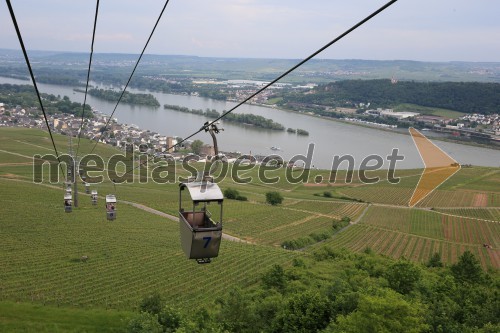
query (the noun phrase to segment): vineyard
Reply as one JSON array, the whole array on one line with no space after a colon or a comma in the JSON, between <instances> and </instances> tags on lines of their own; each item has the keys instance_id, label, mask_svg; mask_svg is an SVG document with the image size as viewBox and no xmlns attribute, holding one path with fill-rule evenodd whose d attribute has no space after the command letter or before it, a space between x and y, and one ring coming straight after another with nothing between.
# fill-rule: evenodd
<instances>
[{"instance_id":1,"label":"vineyard","mask_svg":"<svg viewBox=\"0 0 500 333\"><path fill-rule=\"evenodd\" d=\"M487 168L467 167L461 169L452 177L440 186L440 190L454 190L458 189L480 191L497 192L500 185L500 170L497 168Z\"/></svg>"},{"instance_id":2,"label":"vineyard","mask_svg":"<svg viewBox=\"0 0 500 333\"><path fill-rule=\"evenodd\" d=\"M500 207L500 194L498 191L500 184L500 172L494 168L474 168L464 168L460 170L452 177L442 184L419 203L416 205L419 207ZM392 185L387 182L382 181L376 184L346 187L340 188L338 192L349 197L362 200L366 202L395 205L407 206L420 177L419 174L415 175L407 174L401 177L400 183Z\"/></svg>"},{"instance_id":3,"label":"vineyard","mask_svg":"<svg viewBox=\"0 0 500 333\"><path fill-rule=\"evenodd\" d=\"M453 208L449 209L443 208L439 208L435 210L447 214L461 216L468 217L485 220L500 221L500 208Z\"/></svg>"},{"instance_id":4,"label":"vineyard","mask_svg":"<svg viewBox=\"0 0 500 333\"><path fill-rule=\"evenodd\" d=\"M385 185L386 186L370 185L363 185L365 186L342 188L339 192L349 197L362 200L362 201L370 203L377 203L407 206L410 200L414 190L414 188L410 188Z\"/></svg>"},{"instance_id":5,"label":"vineyard","mask_svg":"<svg viewBox=\"0 0 500 333\"><path fill-rule=\"evenodd\" d=\"M500 200L499 193L491 192L482 192L459 190L452 191L450 190L435 190L427 197L417 204L418 207L491 207L500 206Z\"/></svg>"},{"instance_id":6,"label":"vineyard","mask_svg":"<svg viewBox=\"0 0 500 333\"><path fill-rule=\"evenodd\" d=\"M79 214L65 214L60 203L60 191L7 180L0 180L1 191L0 198L3 204L2 216L12 216L16 219L2 221L0 257L2 287L0 291L0 298L16 301L27 301L61 306L94 307L128 309L135 306L141 298L152 290L158 290L168 299L183 308L189 308L196 304L209 304L219 295L223 295L229 286L245 287L256 282L261 273L274 264L290 262L297 254L292 252L263 246L255 246L225 241L221 244L220 256L207 266L202 266L186 259L180 248L178 227L176 223L122 204L118 208L118 219L114 222L107 222L102 204L96 207L82 201ZM208 289L205 281L215 281ZM81 256L88 256L88 261L82 263ZM19 193L24 193L20 201Z\"/></svg>"},{"instance_id":7,"label":"vineyard","mask_svg":"<svg viewBox=\"0 0 500 333\"><path fill-rule=\"evenodd\" d=\"M331 214L323 214L316 212L310 212L302 209L283 207L275 207L263 204L234 201L227 200L224 227L225 232L245 239L254 242L261 244L279 245L284 241L301 237L312 233L331 230L333 219L340 219L343 215ZM342 204L338 207L345 209L344 213L350 210L355 211L358 205L354 205L354 208L350 207L351 204ZM331 208L336 206L331 203L323 203ZM291 206L296 207L297 203Z\"/></svg>"},{"instance_id":8,"label":"vineyard","mask_svg":"<svg viewBox=\"0 0 500 333\"><path fill-rule=\"evenodd\" d=\"M500 223L490 222L465 217L445 215L436 212L417 209L371 206L358 225L353 226L332 240L337 244L337 241L350 249L358 251L363 249L362 243L377 252L394 257L405 257L421 261L425 261L435 252L434 247L438 245L445 248L442 260L446 256L446 261L451 262L456 258L455 248L472 249L481 255L483 265L499 268L500 262ZM359 231L359 227L367 228L366 233ZM453 254L448 254L448 248L452 249ZM350 244L346 246L345 240L349 240ZM459 250L458 255L464 251Z\"/></svg>"},{"instance_id":9,"label":"vineyard","mask_svg":"<svg viewBox=\"0 0 500 333\"><path fill-rule=\"evenodd\" d=\"M328 215L333 217L339 219L346 216L353 220L358 217L363 210L366 206L366 204L356 203L337 202L333 201L328 202L322 201L310 201L303 200L294 202L290 204L286 205L286 207L292 208L305 211L311 212L311 213Z\"/></svg>"},{"instance_id":10,"label":"vineyard","mask_svg":"<svg viewBox=\"0 0 500 333\"><path fill-rule=\"evenodd\" d=\"M186 259L180 248L178 223L140 210L119 201L136 202L177 217L179 184L133 183L113 184L108 180L94 186L101 196L114 192L119 199L116 222L106 222L102 201L96 206L91 206L88 196L80 195L80 206L71 214L63 213L61 184L32 184L33 171L30 155L51 152L49 141L41 131L7 130L0 137L0 178L2 210L0 241L0 301L24 302L69 307L132 310L143 296L153 291L159 291L165 299L183 309L191 309L195 306L212 306L216 298L235 288L250 288L258 282L262 274L275 264L290 266L294 259L303 257L325 245L359 252L369 247L375 252L394 258L404 257L419 262L425 262L437 251L446 264L454 263L465 250L472 250L485 268L500 268L500 194L496 186L499 173L493 168L465 168L413 209L406 207L419 178L417 170L403 170L400 184L394 185L384 181L373 185L364 185L355 179L354 183L335 186L309 186L287 183L284 169L266 172L267 177L280 176L280 181L273 185L256 181L259 171L255 169L244 174L255 178L251 184L237 184L228 177L219 184L223 190L230 187L238 190L248 201L224 200L224 233L247 240L251 244L222 241L219 256L209 265L200 265ZM326 234L328 238L322 241L314 237L314 244L300 252L281 249L283 242L304 238L312 234ZM279 191L284 197L283 204L276 206L266 204L264 194L269 191ZM333 234L332 222L348 216L354 224ZM115 149L98 145L98 151L104 157L117 153ZM67 144L67 137L56 136L56 144L63 146ZM315 175L329 176L326 171L311 170L310 181ZM82 151L90 149L89 142L83 140ZM178 174L187 174L177 166ZM81 183L79 191L85 192Z\"/></svg>"},{"instance_id":11,"label":"vineyard","mask_svg":"<svg viewBox=\"0 0 500 333\"><path fill-rule=\"evenodd\" d=\"M346 248L350 250L359 252L369 248L377 253L385 255L394 258L405 258L423 263L427 262L434 253L439 253L443 262L450 264L456 262L458 257L466 250L472 251L480 261L483 267L488 268L490 267L498 269L500 266L500 252L498 248L494 249L486 248L481 245L460 243L419 236L392 230L375 227L367 224L358 224L352 226L322 244L329 245L336 249ZM313 246L308 251L312 251L318 247Z\"/></svg>"}]
</instances>

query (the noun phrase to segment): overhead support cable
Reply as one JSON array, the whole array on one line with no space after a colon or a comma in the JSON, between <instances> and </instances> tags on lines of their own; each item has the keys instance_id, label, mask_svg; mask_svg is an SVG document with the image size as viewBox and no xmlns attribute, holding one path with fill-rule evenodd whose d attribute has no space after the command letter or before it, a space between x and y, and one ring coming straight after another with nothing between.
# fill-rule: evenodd
<instances>
[{"instance_id":1,"label":"overhead support cable","mask_svg":"<svg viewBox=\"0 0 500 333\"><path fill-rule=\"evenodd\" d=\"M51 140L58 162L60 169L63 174L64 178L66 178L66 175L62 166L58 151L56 146L50 126L48 120L48 118L43 105L40 93L37 86L36 82L27 53L22 37L10 0L6 0L9 10L17 35L18 39L20 43L25 60L27 66L30 74L31 79L33 83L37 96L45 121Z\"/></svg>"},{"instance_id":2,"label":"overhead support cable","mask_svg":"<svg viewBox=\"0 0 500 333\"><path fill-rule=\"evenodd\" d=\"M169 0L167 0L164 5L162 10L154 26L144 47L138 59L137 60L132 72L125 86L122 91L116 104L111 114L107 120L103 130L102 133L104 133L114 114L127 88L145 51L151 39L160 20L169 2ZM93 152L96 147L98 143L98 141L97 140L90 153L90 154Z\"/></svg>"},{"instance_id":3,"label":"overhead support cable","mask_svg":"<svg viewBox=\"0 0 500 333\"><path fill-rule=\"evenodd\" d=\"M171 149L180 145L197 134L205 130L245 103L271 86L322 52L370 20L395 3L398 0L391 0L381 7L357 23L334 39L301 61L254 93L249 96L232 108L214 120L210 122L205 123L201 128L185 138L179 141L174 145L167 148ZM150 158L125 173L133 172L134 170L150 160Z\"/></svg>"},{"instance_id":4,"label":"overhead support cable","mask_svg":"<svg viewBox=\"0 0 500 333\"><path fill-rule=\"evenodd\" d=\"M282 74L249 96L232 108L218 117L214 120L204 125L198 130L169 148L173 148L181 144L195 135L203 131L210 126L223 118L227 115L259 94L304 64L331 46L365 23L377 15L396 2L398 0L392 0L387 3L359 22L328 43L304 59Z\"/></svg>"},{"instance_id":5,"label":"overhead support cable","mask_svg":"<svg viewBox=\"0 0 500 333\"><path fill-rule=\"evenodd\" d=\"M80 127L78 133L78 141L77 148L75 156L75 160L77 160L80 145L81 133L83 128L85 109L86 102L89 82L91 67L93 54L93 50L95 38L96 26L98 15L99 4L99 0L97 0L96 3L95 17L94 21L92 37L90 56L87 75L86 85L83 106L82 104L82 109L81 122Z\"/></svg>"}]
</instances>

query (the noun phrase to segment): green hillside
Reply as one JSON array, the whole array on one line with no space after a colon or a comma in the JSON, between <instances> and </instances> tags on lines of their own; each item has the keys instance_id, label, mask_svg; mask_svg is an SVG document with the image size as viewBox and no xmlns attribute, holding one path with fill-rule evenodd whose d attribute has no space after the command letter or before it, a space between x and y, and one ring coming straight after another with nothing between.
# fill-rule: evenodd
<instances>
[{"instance_id":1,"label":"green hillside","mask_svg":"<svg viewBox=\"0 0 500 333\"><path fill-rule=\"evenodd\" d=\"M221 189L237 189L248 201L224 200L224 232L246 242L222 241L219 255L210 265L200 265L186 259L180 247L178 223L173 219L158 215L162 212L176 216L178 207L178 184L135 183L113 184L108 180L91 186L99 191L99 204L93 207L88 196L81 193L79 207L69 214L64 213L62 183L33 184L32 155L51 153L51 143L44 131L14 128L1 128L0 135L0 199L2 203L0 225L0 311L0 331L52 331L56 326L59 331L101 331L98 326L107 326L109 331L124 331L146 294L157 293L165 303L179 311L184 331L209 331L208 326L232 332L268 331L268 325L287 327L283 320L293 313L295 302L326 304L320 326L304 331L314 331L327 327L354 327L355 313L362 313L371 302L393 302L402 308L423 308L397 320L418 319L408 322L422 332L434 324L433 298L447 300L449 306L461 308L465 299L475 305L468 312L476 315L477 320L459 318L460 314L455 311L451 321L461 331L475 326L481 328L489 321L494 328L499 326L494 313L500 253L499 225L500 194L498 187L500 168L464 167L415 208L406 208L422 170L398 170L395 175L403 178L397 186L383 181L373 185L362 184L355 174L352 184L344 184L345 173L339 172L335 186L287 183L284 168L265 172L268 177L281 176L275 185L259 182L257 169L245 172L244 176L254 177L250 184L237 184L228 177L219 182ZM488 277L474 279L472 291L485 294L483 308L490 309L480 317L481 307L472 293L461 300L454 291L466 292L454 266L460 267L463 254L472 253L477 263L476 277L484 274L479 267L489 272ZM419 273L419 279L408 294L392 285L391 268L400 264ZM118 197L117 220L107 222L103 205L103 195L114 192ZM272 206L266 203L265 193L277 190L284 198L282 205ZM113 154L122 153L111 147L98 145L97 152L106 160ZM424 266L437 253L445 267L430 269ZM67 149L68 137L55 135L56 143L61 152ZM296 251L284 250L282 244L293 242L307 246ZM329 171L313 170L309 176L310 181L319 175L328 180ZM440 277L454 282L444 297ZM90 151L93 143L83 140L80 149L83 154ZM337 227L341 219L350 220L346 227ZM129 204L138 202L147 208L142 209ZM157 210L157 214L145 211L148 207ZM297 318L299 327L309 327ZM378 175L384 179L384 171L376 171ZM187 174L176 167L178 174Z\"/></svg>"}]
</instances>

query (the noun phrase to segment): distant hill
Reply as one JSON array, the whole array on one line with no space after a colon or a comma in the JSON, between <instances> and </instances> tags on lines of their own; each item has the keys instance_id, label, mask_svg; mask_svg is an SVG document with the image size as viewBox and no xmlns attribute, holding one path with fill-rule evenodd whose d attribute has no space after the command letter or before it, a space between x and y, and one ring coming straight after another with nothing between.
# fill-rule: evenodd
<instances>
[{"instance_id":1,"label":"distant hill","mask_svg":"<svg viewBox=\"0 0 500 333\"><path fill-rule=\"evenodd\" d=\"M433 81L456 81L500 82L500 63L453 62L425 62L405 60L361 60L347 59L343 60L321 59L313 59L284 79L283 82L308 82L325 83L338 80L357 79L378 79L395 77L400 80ZM297 59L218 58L176 55L156 55L146 54L142 59L136 75L168 75L230 79L271 80L297 63ZM38 75L47 75L56 68L58 75L66 75L73 79L85 80L88 63L88 53L80 53L49 51L29 51L30 58ZM124 54L96 53L93 60L94 72L129 73L139 55L133 54ZM4 75L27 73L22 54L19 50L0 49L0 71Z\"/></svg>"}]
</instances>

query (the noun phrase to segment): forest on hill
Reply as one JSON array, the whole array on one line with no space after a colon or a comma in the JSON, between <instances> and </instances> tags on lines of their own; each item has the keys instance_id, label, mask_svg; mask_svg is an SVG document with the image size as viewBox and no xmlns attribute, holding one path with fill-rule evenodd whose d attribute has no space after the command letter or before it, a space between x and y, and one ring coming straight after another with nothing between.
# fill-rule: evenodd
<instances>
[{"instance_id":1,"label":"forest on hill","mask_svg":"<svg viewBox=\"0 0 500 333\"><path fill-rule=\"evenodd\" d=\"M355 107L362 103L370 103L370 108L383 107L392 107L400 104L407 103L453 110L468 113L476 113L489 114L498 113L500 108L500 83L462 82L430 82L400 81L394 84L388 78L378 80L344 80L317 86L311 93L305 94L300 92L279 94L284 99L278 104L299 103L329 106L344 106L349 105Z\"/></svg>"}]
</instances>

